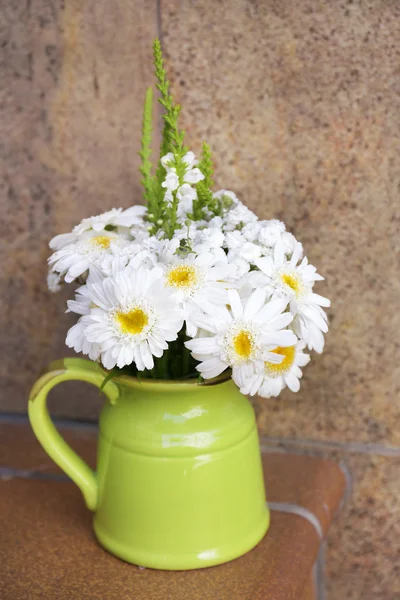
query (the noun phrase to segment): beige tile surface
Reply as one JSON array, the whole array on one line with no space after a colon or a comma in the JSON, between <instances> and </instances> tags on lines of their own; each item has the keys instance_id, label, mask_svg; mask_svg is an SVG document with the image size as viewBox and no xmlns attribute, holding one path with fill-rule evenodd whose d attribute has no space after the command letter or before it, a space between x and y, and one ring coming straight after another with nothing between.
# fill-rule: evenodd
<instances>
[{"instance_id":1,"label":"beige tile surface","mask_svg":"<svg viewBox=\"0 0 400 600\"><path fill-rule=\"evenodd\" d=\"M336 449L321 445L308 445L302 442L274 442L266 438L261 441L268 447L274 446L290 453L315 454L329 458L340 464L348 478L346 500L336 518L327 539L327 545L325 553L325 584L329 600L396 600L400 598L399 576L400 554L398 541L400 534L400 510L399 506L400 484L400 452L391 456L377 455L360 448L358 453L351 449ZM268 466L268 454L264 459L264 464Z\"/></svg>"},{"instance_id":2,"label":"beige tile surface","mask_svg":"<svg viewBox=\"0 0 400 600\"><path fill-rule=\"evenodd\" d=\"M303 243L310 259L327 278L326 284L319 284L318 291L332 299L331 328L324 356L316 356L306 371L302 390L297 396L286 392L279 400L263 401L259 424L266 434L324 439L373 441L394 444L400 443L399 378L399 315L397 309L400 290L399 237L400 130L398 61L399 51L395 40L400 38L400 4L381 0L345 3L289 0L285 2L236 0L230 3L191 2L162 0L162 33L174 92L183 106L182 119L189 143L198 151L202 140L207 138L215 153L217 186L231 188L263 218L279 216Z\"/></svg>"},{"instance_id":3,"label":"beige tile surface","mask_svg":"<svg viewBox=\"0 0 400 600\"><path fill-rule=\"evenodd\" d=\"M47 242L56 233L68 231L84 217L104 211L114 206L126 207L140 200L140 190L137 153L139 148L142 105L146 87L152 80L152 41L156 34L156 3L139 0L119 2L69 0L65 3L39 0L35 2L6 2L0 28L2 73L1 112L2 155L0 180L2 218L0 224L1 280L2 309L0 313L0 346L1 410L25 412L28 390L39 371L52 359L69 354L64 345L65 334L73 319L64 315L67 293L53 296L45 289ZM86 393L66 389L55 392L54 412L84 417L97 414L95 393L87 405Z\"/></svg>"},{"instance_id":4,"label":"beige tile surface","mask_svg":"<svg viewBox=\"0 0 400 600\"><path fill-rule=\"evenodd\" d=\"M344 457L353 475L353 491L348 503L342 511L338 520L329 535L326 557L327 591L329 600L400 600L400 510L399 506L400 484L400 456L395 458L361 455L349 455Z\"/></svg>"}]
</instances>

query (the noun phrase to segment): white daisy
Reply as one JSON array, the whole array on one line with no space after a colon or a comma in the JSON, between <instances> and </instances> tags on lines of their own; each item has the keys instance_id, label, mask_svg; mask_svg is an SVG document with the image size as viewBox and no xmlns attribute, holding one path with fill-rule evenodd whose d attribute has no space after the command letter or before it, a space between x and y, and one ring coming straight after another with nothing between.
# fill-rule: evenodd
<instances>
[{"instance_id":1,"label":"white daisy","mask_svg":"<svg viewBox=\"0 0 400 600\"><path fill-rule=\"evenodd\" d=\"M255 260L255 264L266 276L264 283L268 292L274 297L284 297L289 301L291 314L295 317L292 326L297 335L307 343L309 350L314 349L318 352L322 352L324 344L324 338L322 334L328 332L327 317L322 307L329 307L331 303L328 299L313 292L312 288L316 281L325 279L316 272L316 268L308 263L308 259L304 257L301 263L296 265L302 252L302 246L298 243L291 258L287 260L283 252L274 252L274 257L265 257ZM258 276L257 282L261 285L261 278Z\"/></svg>"},{"instance_id":2,"label":"white daisy","mask_svg":"<svg viewBox=\"0 0 400 600\"><path fill-rule=\"evenodd\" d=\"M127 245L129 242L114 232L103 231L100 234L94 231L83 232L78 241L68 244L52 254L48 260L51 270L58 273L69 283L86 272L90 266L94 265L100 261L106 253L112 252L114 244L116 246Z\"/></svg>"},{"instance_id":3,"label":"white daisy","mask_svg":"<svg viewBox=\"0 0 400 600\"><path fill-rule=\"evenodd\" d=\"M213 306L212 311L203 316L197 315L197 326L215 335L211 337L200 337L186 342L186 347L190 349L194 358L202 362L196 367L205 379L216 377L228 367L232 367L232 377L239 387L244 384L247 376L252 373L255 365L260 364L267 360L274 363L280 363L284 358L272 351L277 347L286 347L296 343L297 339L293 332L285 328L289 325L293 317L288 313L283 312L288 302L283 299L276 299L266 303L266 295L264 290L255 290L247 300L242 300L236 290L228 290L228 297L229 307L220 308Z\"/></svg>"},{"instance_id":4,"label":"white daisy","mask_svg":"<svg viewBox=\"0 0 400 600\"><path fill-rule=\"evenodd\" d=\"M243 385L241 385L241 393L252 396L256 394L266 398L273 397L277 397L286 386L293 392L297 392L300 387L299 379L303 376L300 367L307 365L311 357L303 352L305 344L302 340L293 346L281 347L277 347L273 352L283 357L283 360L279 364L268 361L256 366L253 373L247 375L244 379Z\"/></svg>"},{"instance_id":5,"label":"white daisy","mask_svg":"<svg viewBox=\"0 0 400 600\"><path fill-rule=\"evenodd\" d=\"M84 219L75 227L71 233L63 234L57 236L52 239L49 244L50 248L54 250L58 250L68 244L78 241L80 237L84 233L91 230L98 233L103 232L108 227L116 228L121 227L128 228L134 225L138 225L143 222L143 218L147 211L146 207L140 205L136 205L125 210L121 208L115 208L99 215Z\"/></svg>"},{"instance_id":6,"label":"white daisy","mask_svg":"<svg viewBox=\"0 0 400 600\"><path fill-rule=\"evenodd\" d=\"M197 326L193 316L201 310L209 309L214 306L224 305L227 300L226 279L229 274L229 266L226 261L217 263L210 252L197 255L192 254L185 259L177 259L165 269L164 279L166 287L172 291L183 310L187 334L193 338L197 332Z\"/></svg>"},{"instance_id":7,"label":"white daisy","mask_svg":"<svg viewBox=\"0 0 400 600\"><path fill-rule=\"evenodd\" d=\"M88 315L85 315L80 318L76 324L69 329L66 339L66 345L77 353L81 352L89 357L91 360L98 361L100 356L100 344L96 341L90 341L87 339L86 332L87 328L92 322Z\"/></svg>"},{"instance_id":8,"label":"white daisy","mask_svg":"<svg viewBox=\"0 0 400 600\"><path fill-rule=\"evenodd\" d=\"M93 283L89 280L87 284L87 291L90 301L95 305L88 314L82 317L84 337L88 342L100 344L101 361L108 370L116 366L121 368L134 362L139 370L152 369L154 365L153 356L160 357L168 347L167 342L175 340L183 324L182 315L171 293L163 286L162 270L158 268L150 269L143 268L136 271L129 268L116 274L114 278L106 278L102 281Z\"/></svg>"}]
</instances>

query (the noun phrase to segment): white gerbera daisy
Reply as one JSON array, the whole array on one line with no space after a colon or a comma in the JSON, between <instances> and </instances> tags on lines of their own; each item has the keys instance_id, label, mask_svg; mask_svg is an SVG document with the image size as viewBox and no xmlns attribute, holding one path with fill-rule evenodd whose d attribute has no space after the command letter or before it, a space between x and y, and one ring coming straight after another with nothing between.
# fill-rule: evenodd
<instances>
[{"instance_id":1,"label":"white gerbera daisy","mask_svg":"<svg viewBox=\"0 0 400 600\"><path fill-rule=\"evenodd\" d=\"M302 252L302 244L297 244L289 261L283 252L274 252L274 257L265 257L255 260L255 264L266 276L264 283L268 292L274 297L284 297L289 301L291 314L295 317L293 324L293 328L297 335L307 343L309 349L314 349L318 352L322 352L324 344L324 338L322 334L328 332L327 317L322 307L329 307L331 303L328 299L313 292L312 288L316 281L325 279L316 272L316 268L308 263L308 259L304 257L301 263L297 265ZM259 276L256 283L261 284L261 280Z\"/></svg>"},{"instance_id":2,"label":"white gerbera daisy","mask_svg":"<svg viewBox=\"0 0 400 600\"><path fill-rule=\"evenodd\" d=\"M197 334L197 326L193 317L200 310L206 310L213 306L223 305L227 302L226 279L229 274L229 266L226 260L217 264L212 254L205 253L196 256L190 255L187 259L176 260L166 268L164 278L165 284L173 293L183 310L187 333L191 338Z\"/></svg>"},{"instance_id":3,"label":"white gerbera daisy","mask_svg":"<svg viewBox=\"0 0 400 600\"><path fill-rule=\"evenodd\" d=\"M244 383L248 374L253 372L254 365L260 364L267 360L273 363L280 363L284 358L273 351L277 347L284 347L293 345L298 341L293 332L284 328L291 322L293 317L288 313L283 312L288 302L283 299L276 299L266 303L266 295L264 290L255 290L247 300L243 301L236 290L228 290L228 297L229 307L219 308L213 306L213 311L197 318L197 325L206 331L215 334L211 337L200 337L189 341L184 345L192 351L193 358L202 362L196 367L205 379L216 377L228 367L232 367L232 377L239 387Z\"/></svg>"},{"instance_id":4,"label":"white gerbera daisy","mask_svg":"<svg viewBox=\"0 0 400 600\"><path fill-rule=\"evenodd\" d=\"M51 270L57 272L69 283L86 272L93 265L98 264L106 253L112 252L114 246L127 245L129 242L114 232L103 231L100 234L94 231L89 231L82 234L78 241L69 244L52 254L48 260Z\"/></svg>"},{"instance_id":5,"label":"white gerbera daisy","mask_svg":"<svg viewBox=\"0 0 400 600\"><path fill-rule=\"evenodd\" d=\"M147 210L146 206L136 205L124 210L121 208L115 208L99 215L84 219L75 227L71 233L63 234L54 237L49 244L50 248L54 250L58 250L67 245L79 240L80 236L84 233L91 230L98 233L103 232L108 227L117 228L121 227L128 228L135 225L139 225L143 223L143 218Z\"/></svg>"},{"instance_id":6,"label":"white gerbera daisy","mask_svg":"<svg viewBox=\"0 0 400 600\"><path fill-rule=\"evenodd\" d=\"M108 370L116 366L121 368L134 362L139 370L152 369L154 365L153 356L160 357L168 347L167 342L175 340L183 324L182 314L172 296L163 284L162 270L158 268L150 269L143 268L136 271L128 268L112 277L93 283L89 280L87 284L87 296L94 305L88 315L81 317L84 338L90 343L99 343L102 363Z\"/></svg>"},{"instance_id":7,"label":"white gerbera daisy","mask_svg":"<svg viewBox=\"0 0 400 600\"><path fill-rule=\"evenodd\" d=\"M248 394L252 396L256 394L266 398L273 397L277 397L286 386L293 392L297 392L300 387L299 379L303 376L300 368L306 365L310 359L309 355L304 353L305 343L301 340L293 346L281 347L277 347L273 352L283 357L283 360L278 364L270 361L266 361L262 364L256 365L253 373L246 375L240 389L243 394Z\"/></svg>"},{"instance_id":8,"label":"white gerbera daisy","mask_svg":"<svg viewBox=\"0 0 400 600\"><path fill-rule=\"evenodd\" d=\"M100 344L95 341L90 341L87 339L86 332L87 328L92 322L88 315L85 315L80 318L76 324L69 329L66 339L66 345L77 353L81 352L89 357L91 360L98 361L101 353Z\"/></svg>"}]
</instances>

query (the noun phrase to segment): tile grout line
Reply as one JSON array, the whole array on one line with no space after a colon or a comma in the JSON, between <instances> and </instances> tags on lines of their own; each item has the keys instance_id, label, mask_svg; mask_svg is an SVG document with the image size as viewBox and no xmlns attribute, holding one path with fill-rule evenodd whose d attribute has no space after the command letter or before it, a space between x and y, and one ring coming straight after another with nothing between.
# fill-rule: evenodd
<instances>
[{"instance_id":1,"label":"tile grout line","mask_svg":"<svg viewBox=\"0 0 400 600\"><path fill-rule=\"evenodd\" d=\"M369 454L390 457L400 457L400 447L388 446L384 446L379 444L358 442L343 442L306 439L295 439L289 438L271 437L260 435L260 441L262 449L264 444L268 445L266 451L273 451L274 447L270 444L279 444L291 448L302 448L300 449L314 448L318 450L345 451L349 453Z\"/></svg>"},{"instance_id":2,"label":"tile grout line","mask_svg":"<svg viewBox=\"0 0 400 600\"><path fill-rule=\"evenodd\" d=\"M320 547L315 565L315 569L314 573L315 579L315 592L317 600L327 600L325 580L325 546L326 544L324 540Z\"/></svg>"},{"instance_id":3,"label":"tile grout line","mask_svg":"<svg viewBox=\"0 0 400 600\"><path fill-rule=\"evenodd\" d=\"M290 503L282 502L266 502L270 510L289 514L293 514L303 518L311 524L317 533L320 540L324 539L324 534L323 529L319 520L311 511L299 505Z\"/></svg>"}]
</instances>

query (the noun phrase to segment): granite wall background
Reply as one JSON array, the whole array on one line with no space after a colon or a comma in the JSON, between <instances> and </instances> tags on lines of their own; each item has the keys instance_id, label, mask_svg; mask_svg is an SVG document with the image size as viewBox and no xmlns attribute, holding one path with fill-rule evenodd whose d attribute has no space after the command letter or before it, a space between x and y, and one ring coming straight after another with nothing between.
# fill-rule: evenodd
<instances>
[{"instance_id":1,"label":"granite wall background","mask_svg":"<svg viewBox=\"0 0 400 600\"><path fill-rule=\"evenodd\" d=\"M268 442L294 451L328 454L348 464L353 477L353 492L328 543L327 583L330 600L400 599L398 542L400 531L399 293L400 149L400 4L395 0L304 1L244 0L227 1L129 0L119 3L71 0L3 1L0 12L1 206L1 382L0 411L25 412L29 387L47 361L69 354L62 344L71 318L62 313L66 294L51 296L45 288L47 241L56 233L69 230L80 218L119 206L141 201L137 157L141 112L145 88L152 83L151 41L158 35L162 40L173 91L183 106L182 119L189 145L197 152L206 138L214 150L217 186L232 188L261 218L280 217L305 245L309 258L328 279L318 290L332 299L326 351L308 366L299 395L283 394L280 399L258 402L258 423ZM94 390L68 384L53 393L53 413L77 418L95 418L101 401Z\"/></svg>"}]
</instances>

